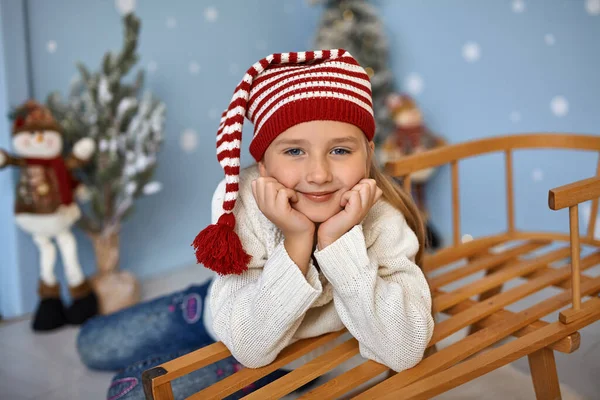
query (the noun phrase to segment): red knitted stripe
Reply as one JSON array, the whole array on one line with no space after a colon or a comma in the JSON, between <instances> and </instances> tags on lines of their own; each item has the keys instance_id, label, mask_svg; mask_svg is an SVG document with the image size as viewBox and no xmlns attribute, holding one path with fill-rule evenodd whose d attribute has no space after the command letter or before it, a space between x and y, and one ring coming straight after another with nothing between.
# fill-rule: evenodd
<instances>
[{"instance_id":1,"label":"red knitted stripe","mask_svg":"<svg viewBox=\"0 0 600 400\"><path fill-rule=\"evenodd\" d=\"M279 64L281 63L281 53L278 53L273 55L273 59L272 63Z\"/></svg>"},{"instance_id":2,"label":"red knitted stripe","mask_svg":"<svg viewBox=\"0 0 600 400\"><path fill-rule=\"evenodd\" d=\"M225 175L229 175L231 176L238 175L240 170L240 166L227 166L223 167Z\"/></svg>"},{"instance_id":3,"label":"red knitted stripe","mask_svg":"<svg viewBox=\"0 0 600 400\"><path fill-rule=\"evenodd\" d=\"M243 114L237 114L227 119L223 125L222 131L225 127L233 125L236 123L244 124L245 115Z\"/></svg>"},{"instance_id":4,"label":"red knitted stripe","mask_svg":"<svg viewBox=\"0 0 600 400\"><path fill-rule=\"evenodd\" d=\"M238 86L236 89L237 90L233 93L236 93L241 90L243 90L247 92L250 90L251 86L251 84L245 81L242 81Z\"/></svg>"},{"instance_id":5,"label":"red knitted stripe","mask_svg":"<svg viewBox=\"0 0 600 400\"><path fill-rule=\"evenodd\" d=\"M314 60L314 57L315 55L313 51L308 51L307 53L306 51L305 62L309 62Z\"/></svg>"},{"instance_id":6,"label":"red knitted stripe","mask_svg":"<svg viewBox=\"0 0 600 400\"><path fill-rule=\"evenodd\" d=\"M234 140L241 140L242 138L242 132L238 130L235 130L235 131L225 134L221 139L217 141L217 145L216 146L217 148L226 142L231 142Z\"/></svg>"},{"instance_id":7,"label":"red knitted stripe","mask_svg":"<svg viewBox=\"0 0 600 400\"><path fill-rule=\"evenodd\" d=\"M357 66L361 66L360 65L357 61L357 60L350 56L346 55L340 57L334 60L337 61L342 62L350 64Z\"/></svg>"},{"instance_id":8,"label":"red knitted stripe","mask_svg":"<svg viewBox=\"0 0 600 400\"><path fill-rule=\"evenodd\" d=\"M263 71L269 64L269 61L265 58L264 58L259 61L259 62L262 67Z\"/></svg>"},{"instance_id":9,"label":"red knitted stripe","mask_svg":"<svg viewBox=\"0 0 600 400\"><path fill-rule=\"evenodd\" d=\"M292 52L294 53L289 53L289 63L293 64L297 63L298 57L296 52Z\"/></svg>"},{"instance_id":10,"label":"red knitted stripe","mask_svg":"<svg viewBox=\"0 0 600 400\"><path fill-rule=\"evenodd\" d=\"M253 121L255 128L259 126L264 118L268 115L270 110L277 106L281 101L285 99L293 96L296 94L300 94L309 92L313 92L324 91L345 94L349 96L360 100L371 106L371 100L351 91L342 88L338 88L324 87L319 91L320 87L311 88L310 91L305 88L300 88L284 94L279 96L279 98L271 103L271 104L262 110L262 114L258 118ZM336 98L332 98L331 101L344 101L344 100ZM298 99L297 101L302 101L302 99Z\"/></svg>"},{"instance_id":11,"label":"red knitted stripe","mask_svg":"<svg viewBox=\"0 0 600 400\"><path fill-rule=\"evenodd\" d=\"M229 110L231 110L239 106L244 107L246 106L247 102L248 101L243 98L238 97L233 101L230 103Z\"/></svg>"},{"instance_id":12,"label":"red knitted stripe","mask_svg":"<svg viewBox=\"0 0 600 400\"><path fill-rule=\"evenodd\" d=\"M240 149L235 149L227 150L223 150L217 154L217 158L219 162L226 158L230 158L234 159L236 158L240 158Z\"/></svg>"},{"instance_id":13,"label":"red knitted stripe","mask_svg":"<svg viewBox=\"0 0 600 400\"><path fill-rule=\"evenodd\" d=\"M226 211L230 211L234 209L235 204L235 200L230 200L228 201L224 201L223 204L223 209Z\"/></svg>"},{"instance_id":14,"label":"red knitted stripe","mask_svg":"<svg viewBox=\"0 0 600 400\"><path fill-rule=\"evenodd\" d=\"M237 192L239 189L239 185L236 181L235 183L226 183L226 190L225 188L226 193L228 193Z\"/></svg>"}]
</instances>

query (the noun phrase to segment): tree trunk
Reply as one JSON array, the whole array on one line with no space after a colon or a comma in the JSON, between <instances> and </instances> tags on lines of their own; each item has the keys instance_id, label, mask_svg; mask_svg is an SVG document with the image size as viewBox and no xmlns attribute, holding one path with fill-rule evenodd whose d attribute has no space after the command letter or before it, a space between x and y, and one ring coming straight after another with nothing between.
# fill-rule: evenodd
<instances>
[{"instance_id":1,"label":"tree trunk","mask_svg":"<svg viewBox=\"0 0 600 400\"><path fill-rule=\"evenodd\" d=\"M120 252L119 237L119 229L106 230L98 234L90 234L95 252L97 267L97 273L91 278L91 282L99 301L99 313L103 315L110 314L135 304L140 301L140 290L138 281L131 273L119 270L119 256Z\"/></svg>"},{"instance_id":2,"label":"tree trunk","mask_svg":"<svg viewBox=\"0 0 600 400\"><path fill-rule=\"evenodd\" d=\"M120 239L118 230L111 232L106 232L98 234L92 236L92 242L94 247L96 258L97 268L98 274L107 274L116 271L119 267L120 245Z\"/></svg>"}]
</instances>

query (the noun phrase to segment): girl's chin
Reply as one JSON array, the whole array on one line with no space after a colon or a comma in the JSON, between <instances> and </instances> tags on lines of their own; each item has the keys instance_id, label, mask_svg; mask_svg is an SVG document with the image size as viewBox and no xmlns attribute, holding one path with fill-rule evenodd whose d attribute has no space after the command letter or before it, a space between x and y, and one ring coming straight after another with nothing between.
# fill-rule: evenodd
<instances>
[{"instance_id":1,"label":"girl's chin","mask_svg":"<svg viewBox=\"0 0 600 400\"><path fill-rule=\"evenodd\" d=\"M308 209L303 210L299 209L298 211L302 212L306 217L314 223L321 223L326 221L336 214L340 211L339 209L333 210L306 210Z\"/></svg>"}]
</instances>

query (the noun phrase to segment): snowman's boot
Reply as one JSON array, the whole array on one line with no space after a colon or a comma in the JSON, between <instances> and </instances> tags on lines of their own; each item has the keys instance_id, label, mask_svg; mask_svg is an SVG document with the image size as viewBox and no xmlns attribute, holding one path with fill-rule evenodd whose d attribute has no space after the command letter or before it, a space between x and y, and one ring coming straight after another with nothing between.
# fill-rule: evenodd
<instances>
[{"instance_id":1,"label":"snowman's boot","mask_svg":"<svg viewBox=\"0 0 600 400\"><path fill-rule=\"evenodd\" d=\"M66 311L68 322L74 325L80 325L88 319L98 314L98 300L96 295L93 291L88 281L87 280L77 286L73 287L68 287L73 301L71 305Z\"/></svg>"},{"instance_id":2,"label":"snowman's boot","mask_svg":"<svg viewBox=\"0 0 600 400\"><path fill-rule=\"evenodd\" d=\"M52 286L47 285L40 279L38 291L40 299L32 324L32 329L35 331L50 331L64 326L67 322L64 307L60 297L60 291L58 283Z\"/></svg>"}]
</instances>

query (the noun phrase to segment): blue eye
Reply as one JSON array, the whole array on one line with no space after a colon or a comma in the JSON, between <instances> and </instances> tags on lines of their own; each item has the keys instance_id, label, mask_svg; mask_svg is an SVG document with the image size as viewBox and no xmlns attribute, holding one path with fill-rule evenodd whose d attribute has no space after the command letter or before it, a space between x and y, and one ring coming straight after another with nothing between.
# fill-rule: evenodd
<instances>
[{"instance_id":1,"label":"blue eye","mask_svg":"<svg viewBox=\"0 0 600 400\"><path fill-rule=\"evenodd\" d=\"M297 148L292 148L294 149L290 149L286 151L285 150L285 154L287 154L293 156L300 156L302 154L302 150Z\"/></svg>"},{"instance_id":2,"label":"blue eye","mask_svg":"<svg viewBox=\"0 0 600 400\"><path fill-rule=\"evenodd\" d=\"M332 154L337 155L344 155L352 153L349 150L341 148L337 148L331 151L334 153Z\"/></svg>"}]
</instances>

